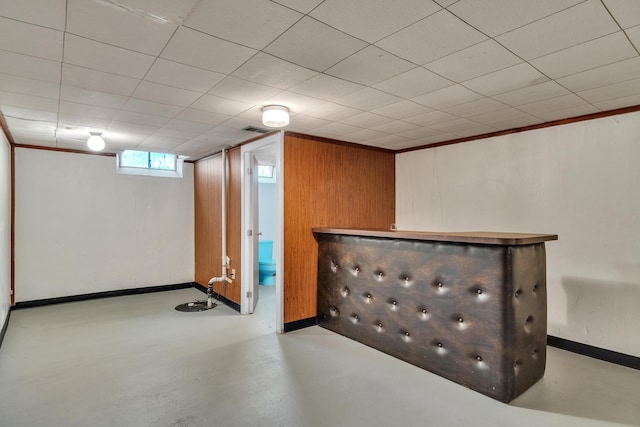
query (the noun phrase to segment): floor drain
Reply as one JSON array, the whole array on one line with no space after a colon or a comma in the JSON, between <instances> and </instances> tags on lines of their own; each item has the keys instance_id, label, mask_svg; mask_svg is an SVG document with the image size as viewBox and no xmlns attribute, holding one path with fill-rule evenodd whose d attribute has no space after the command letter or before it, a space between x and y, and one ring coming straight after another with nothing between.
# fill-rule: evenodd
<instances>
[{"instance_id":1,"label":"floor drain","mask_svg":"<svg viewBox=\"0 0 640 427\"><path fill-rule=\"evenodd\" d=\"M174 308L178 311L185 312L199 312L208 310L216 307L218 305L215 303L212 304L211 308L207 307L207 301L196 301L194 302L190 302L178 305Z\"/></svg>"}]
</instances>

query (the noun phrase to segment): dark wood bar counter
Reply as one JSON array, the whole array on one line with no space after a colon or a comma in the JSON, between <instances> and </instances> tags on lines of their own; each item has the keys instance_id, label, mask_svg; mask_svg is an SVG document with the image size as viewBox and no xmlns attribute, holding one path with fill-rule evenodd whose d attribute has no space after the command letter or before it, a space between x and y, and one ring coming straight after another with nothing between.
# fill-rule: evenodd
<instances>
[{"instance_id":1,"label":"dark wood bar counter","mask_svg":"<svg viewBox=\"0 0 640 427\"><path fill-rule=\"evenodd\" d=\"M313 232L319 244L317 318L319 325L501 401L508 403L544 376L546 360L547 311L546 304L546 258L544 241L557 240L557 235L483 232L441 233L392 230L375 230L328 228L314 228Z\"/></svg>"}]
</instances>

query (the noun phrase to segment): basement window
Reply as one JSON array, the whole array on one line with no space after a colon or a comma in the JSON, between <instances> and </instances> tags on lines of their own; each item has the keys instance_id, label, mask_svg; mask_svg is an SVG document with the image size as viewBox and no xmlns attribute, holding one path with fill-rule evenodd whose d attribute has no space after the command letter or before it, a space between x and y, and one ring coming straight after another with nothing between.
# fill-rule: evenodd
<instances>
[{"instance_id":1,"label":"basement window","mask_svg":"<svg viewBox=\"0 0 640 427\"><path fill-rule=\"evenodd\" d=\"M258 164L258 177L261 178L273 178L273 166L260 164L259 166Z\"/></svg>"},{"instance_id":2,"label":"basement window","mask_svg":"<svg viewBox=\"0 0 640 427\"><path fill-rule=\"evenodd\" d=\"M149 152L143 151L126 150L117 155L117 170L118 174L138 175L182 178L182 173L183 159L174 154Z\"/></svg>"}]
</instances>

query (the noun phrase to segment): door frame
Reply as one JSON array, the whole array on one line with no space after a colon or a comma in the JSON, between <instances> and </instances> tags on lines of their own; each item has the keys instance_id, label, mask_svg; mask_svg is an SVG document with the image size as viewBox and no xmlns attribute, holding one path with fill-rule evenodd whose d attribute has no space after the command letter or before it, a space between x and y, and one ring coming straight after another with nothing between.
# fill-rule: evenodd
<instances>
[{"instance_id":1,"label":"door frame","mask_svg":"<svg viewBox=\"0 0 640 427\"><path fill-rule=\"evenodd\" d=\"M276 155L276 171L277 175L276 186L276 237L273 248L273 257L276 263L275 289L276 297L276 331L282 334L284 330L283 300L284 242L284 184L283 180L284 132L280 131L245 145L241 146L241 168L242 172L241 185L242 189L241 206L242 217L241 221L242 227L241 258L242 266L241 297L241 314L249 314L254 300L247 296L249 292L253 292L253 267L258 261L251 248L254 236L248 236L247 231L251 229L252 219L251 205L252 181L247 174L247 169L252 167L246 163L247 153L251 154L269 145L274 144Z\"/></svg>"}]
</instances>

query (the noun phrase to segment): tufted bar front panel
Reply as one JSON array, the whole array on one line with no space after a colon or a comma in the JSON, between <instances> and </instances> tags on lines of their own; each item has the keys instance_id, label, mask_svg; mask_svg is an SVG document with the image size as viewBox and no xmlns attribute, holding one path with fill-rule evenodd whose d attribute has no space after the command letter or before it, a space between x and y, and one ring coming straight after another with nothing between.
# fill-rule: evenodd
<instances>
[{"instance_id":1,"label":"tufted bar front panel","mask_svg":"<svg viewBox=\"0 0 640 427\"><path fill-rule=\"evenodd\" d=\"M489 245L328 234L315 234L319 244L317 316L319 325L501 401L508 403L544 376L546 357L546 263L544 243L525 245Z\"/></svg>"}]
</instances>

